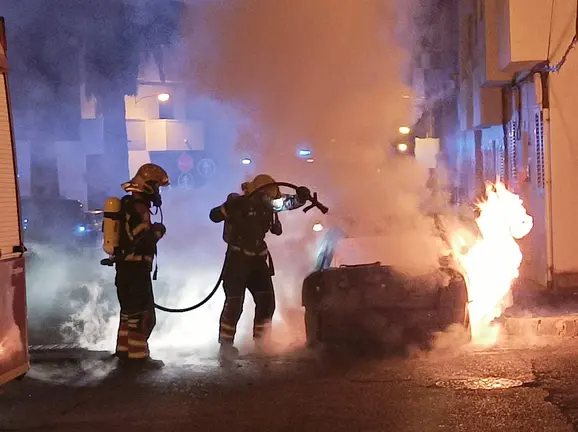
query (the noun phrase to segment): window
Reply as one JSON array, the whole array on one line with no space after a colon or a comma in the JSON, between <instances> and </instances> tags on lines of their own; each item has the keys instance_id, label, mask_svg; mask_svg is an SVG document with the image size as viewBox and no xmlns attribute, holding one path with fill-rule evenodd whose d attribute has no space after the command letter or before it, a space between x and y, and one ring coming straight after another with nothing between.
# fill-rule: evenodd
<instances>
[{"instance_id":1,"label":"window","mask_svg":"<svg viewBox=\"0 0 578 432\"><path fill-rule=\"evenodd\" d=\"M159 104L159 119L173 119L175 118L174 113L174 106L172 98L165 102L158 102Z\"/></svg>"}]
</instances>

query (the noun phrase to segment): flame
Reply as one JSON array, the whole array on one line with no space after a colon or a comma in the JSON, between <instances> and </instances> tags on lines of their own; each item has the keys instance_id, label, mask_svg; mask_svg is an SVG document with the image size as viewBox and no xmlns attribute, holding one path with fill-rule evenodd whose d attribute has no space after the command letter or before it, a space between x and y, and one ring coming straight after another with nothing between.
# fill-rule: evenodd
<instances>
[{"instance_id":1,"label":"flame","mask_svg":"<svg viewBox=\"0 0 578 432\"><path fill-rule=\"evenodd\" d=\"M516 240L523 238L532 230L533 218L527 214L522 201L517 195L509 191L503 183L498 181L494 184L486 184L486 200L477 204L480 213L476 220L480 234L473 244L469 247L466 234L458 231L451 234L450 241L453 253L466 278L469 301L468 308L471 326L472 342L477 345L490 346L497 344L500 332L500 326L491 322L501 316L505 309L512 305L511 290L512 283L517 279L523 256Z\"/></svg>"}]
</instances>

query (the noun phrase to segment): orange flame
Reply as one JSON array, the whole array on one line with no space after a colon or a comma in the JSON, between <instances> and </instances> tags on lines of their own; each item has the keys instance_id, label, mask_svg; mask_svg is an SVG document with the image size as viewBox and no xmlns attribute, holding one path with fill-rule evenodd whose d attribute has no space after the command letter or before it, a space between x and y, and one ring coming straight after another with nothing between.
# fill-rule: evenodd
<instances>
[{"instance_id":1,"label":"orange flame","mask_svg":"<svg viewBox=\"0 0 578 432\"><path fill-rule=\"evenodd\" d=\"M528 215L521 199L506 188L504 184L498 181L494 184L486 184L486 200L477 204L480 213L476 220L480 234L471 247L467 247L466 234L454 231L450 236L453 253L466 279L469 299L469 313L471 326L472 342L477 345L491 346L497 343L501 327L492 323L493 319L500 317L506 308L512 305L511 286L519 275L519 268L522 261L522 253L516 240L524 237L532 230L533 218Z\"/></svg>"}]
</instances>

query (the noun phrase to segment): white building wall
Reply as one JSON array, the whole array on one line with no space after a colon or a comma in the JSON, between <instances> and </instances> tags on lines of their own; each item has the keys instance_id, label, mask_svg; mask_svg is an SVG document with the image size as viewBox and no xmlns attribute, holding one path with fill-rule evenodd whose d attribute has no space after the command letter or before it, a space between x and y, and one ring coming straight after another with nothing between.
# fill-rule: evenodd
<instances>
[{"instance_id":1,"label":"white building wall","mask_svg":"<svg viewBox=\"0 0 578 432\"><path fill-rule=\"evenodd\" d=\"M578 224L575 217L578 212L578 122L576 118L578 112L578 50L574 50L568 54L566 62L559 72L551 73L549 77L550 117L550 143L549 148L551 152L551 184L553 266L555 272L561 275L558 279L558 285L578 286L578 258ZM577 4L575 0L557 0L552 21L551 63L555 64L559 62L574 36Z\"/></svg>"},{"instance_id":2,"label":"white building wall","mask_svg":"<svg viewBox=\"0 0 578 432\"><path fill-rule=\"evenodd\" d=\"M129 153L129 174L134 175L140 166L151 161L150 151L174 151L203 150L205 141L203 123L196 121L192 121L187 118L187 93L183 85L179 80L179 72L169 60L170 56L178 56L180 46L163 53L165 60L165 81L162 83L158 68L152 56L144 59L139 72L139 83L136 96L125 96L125 108L127 123L127 133ZM81 110L82 114L81 137L82 142L78 152L70 146L61 147L64 152L75 151L70 160L81 157L85 160L87 155L98 155L103 153L103 135L102 118L98 116L94 98L87 98L82 87L81 92ZM67 188L67 195L81 196L79 189L81 184L84 189L83 200L86 204L86 162L70 167L75 179L74 184ZM170 95L169 103L173 114L171 119L159 119L160 109L163 104L157 97L162 92ZM62 162L63 166L69 162Z\"/></svg>"}]
</instances>

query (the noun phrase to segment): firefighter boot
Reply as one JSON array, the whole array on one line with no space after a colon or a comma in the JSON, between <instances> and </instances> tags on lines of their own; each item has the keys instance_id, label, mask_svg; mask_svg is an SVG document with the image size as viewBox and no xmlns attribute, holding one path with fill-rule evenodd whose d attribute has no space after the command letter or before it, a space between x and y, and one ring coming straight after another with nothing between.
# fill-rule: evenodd
<instances>
[{"instance_id":1,"label":"firefighter boot","mask_svg":"<svg viewBox=\"0 0 578 432\"><path fill-rule=\"evenodd\" d=\"M254 354L258 357L263 357L267 356L271 348L271 323L269 319L264 322L255 322L253 330L254 350Z\"/></svg>"},{"instance_id":2,"label":"firefighter boot","mask_svg":"<svg viewBox=\"0 0 578 432\"><path fill-rule=\"evenodd\" d=\"M126 362L128 364L133 368L137 370L141 370L145 371L152 370L156 370L160 369L164 366L164 362L160 360L153 359L149 357L141 359L132 359Z\"/></svg>"},{"instance_id":3,"label":"firefighter boot","mask_svg":"<svg viewBox=\"0 0 578 432\"><path fill-rule=\"evenodd\" d=\"M239 353L238 349L229 343L221 343L219 351L219 360L221 365L228 365L235 361L239 357Z\"/></svg>"}]
</instances>

